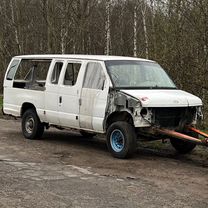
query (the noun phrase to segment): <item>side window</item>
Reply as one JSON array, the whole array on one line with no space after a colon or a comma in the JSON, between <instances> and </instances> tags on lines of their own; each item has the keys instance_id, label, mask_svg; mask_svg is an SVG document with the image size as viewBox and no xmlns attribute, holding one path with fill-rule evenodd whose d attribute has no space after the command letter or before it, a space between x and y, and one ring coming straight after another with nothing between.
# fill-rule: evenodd
<instances>
[{"instance_id":1,"label":"side window","mask_svg":"<svg viewBox=\"0 0 208 208\"><path fill-rule=\"evenodd\" d=\"M21 88L34 90L38 90L42 91L45 90L45 86L46 78L49 68L51 61L50 59L22 59L20 63L18 65L14 78L13 87L16 88ZM8 75L7 76L8 78L12 78L12 72L9 71Z\"/></svg>"},{"instance_id":2,"label":"side window","mask_svg":"<svg viewBox=\"0 0 208 208\"><path fill-rule=\"evenodd\" d=\"M68 63L65 74L64 81L64 85L71 85L71 86L76 84L77 79L79 71L81 67L81 64L79 63Z\"/></svg>"},{"instance_id":3,"label":"side window","mask_svg":"<svg viewBox=\"0 0 208 208\"><path fill-rule=\"evenodd\" d=\"M63 63L61 62L56 62L55 64L51 78L51 83L54 84L58 84L59 77L61 72L62 66L63 68Z\"/></svg>"},{"instance_id":4,"label":"side window","mask_svg":"<svg viewBox=\"0 0 208 208\"><path fill-rule=\"evenodd\" d=\"M46 79L47 74L51 61L52 60L36 60L22 59L18 67L17 71L15 75L15 80L28 81L38 81L42 80L45 81Z\"/></svg>"},{"instance_id":5,"label":"side window","mask_svg":"<svg viewBox=\"0 0 208 208\"><path fill-rule=\"evenodd\" d=\"M98 89L102 90L104 86L105 80L106 79L102 67L100 63L92 62L90 63L88 63L87 66L85 74L84 82L83 87L84 88Z\"/></svg>"},{"instance_id":6,"label":"side window","mask_svg":"<svg viewBox=\"0 0 208 208\"><path fill-rule=\"evenodd\" d=\"M13 80L14 77L19 64L20 60L13 60L7 74L6 79L9 80Z\"/></svg>"}]
</instances>

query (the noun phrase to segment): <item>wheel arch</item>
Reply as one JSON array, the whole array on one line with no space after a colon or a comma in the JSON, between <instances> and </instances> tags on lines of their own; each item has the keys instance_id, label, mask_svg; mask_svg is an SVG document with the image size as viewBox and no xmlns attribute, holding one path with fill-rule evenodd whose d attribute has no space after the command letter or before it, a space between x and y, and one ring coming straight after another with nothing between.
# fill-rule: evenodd
<instances>
[{"instance_id":1,"label":"wheel arch","mask_svg":"<svg viewBox=\"0 0 208 208\"><path fill-rule=\"evenodd\" d=\"M128 110L124 110L122 111L115 111L108 115L105 121L104 127L105 131L106 131L111 124L117 121L127 121L125 122L132 124L130 125L134 126L134 120L132 115L131 112L127 111Z\"/></svg>"},{"instance_id":2,"label":"wheel arch","mask_svg":"<svg viewBox=\"0 0 208 208\"><path fill-rule=\"evenodd\" d=\"M35 108L34 104L28 102L24 102L22 105L20 115L22 117L26 110L30 109L34 109L36 112L36 106Z\"/></svg>"}]
</instances>

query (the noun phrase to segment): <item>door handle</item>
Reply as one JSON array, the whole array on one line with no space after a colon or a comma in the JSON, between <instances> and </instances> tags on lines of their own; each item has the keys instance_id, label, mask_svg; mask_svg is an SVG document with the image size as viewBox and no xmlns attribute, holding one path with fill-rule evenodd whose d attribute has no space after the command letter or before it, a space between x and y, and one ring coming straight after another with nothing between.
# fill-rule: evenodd
<instances>
[{"instance_id":1,"label":"door handle","mask_svg":"<svg viewBox=\"0 0 208 208\"><path fill-rule=\"evenodd\" d=\"M59 102L61 105L62 101L62 96L59 96Z\"/></svg>"}]
</instances>

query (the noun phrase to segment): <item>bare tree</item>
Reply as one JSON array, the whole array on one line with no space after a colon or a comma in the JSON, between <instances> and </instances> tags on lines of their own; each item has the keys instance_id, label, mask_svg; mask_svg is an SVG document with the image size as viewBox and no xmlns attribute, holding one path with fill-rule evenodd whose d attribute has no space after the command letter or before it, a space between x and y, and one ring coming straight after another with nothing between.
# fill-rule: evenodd
<instances>
[{"instance_id":1,"label":"bare tree","mask_svg":"<svg viewBox=\"0 0 208 208\"><path fill-rule=\"evenodd\" d=\"M106 15L105 28L106 44L105 50L105 54L108 55L110 54L110 44L111 40L110 31L110 12L111 0L106 0Z\"/></svg>"},{"instance_id":2,"label":"bare tree","mask_svg":"<svg viewBox=\"0 0 208 208\"><path fill-rule=\"evenodd\" d=\"M11 15L12 27L13 25L15 39L18 50L18 53L21 54L22 54L23 51L22 48L20 41L19 34L19 30L18 25L16 21L18 18L17 13L15 16L16 7L17 7L16 3L17 4L16 0L10 0L10 5Z\"/></svg>"},{"instance_id":3,"label":"bare tree","mask_svg":"<svg viewBox=\"0 0 208 208\"><path fill-rule=\"evenodd\" d=\"M133 50L134 57L137 57L137 20L138 22L137 17L137 5L135 5L134 8L134 31L133 29L134 33L133 44L134 45Z\"/></svg>"},{"instance_id":4,"label":"bare tree","mask_svg":"<svg viewBox=\"0 0 208 208\"><path fill-rule=\"evenodd\" d=\"M148 60L149 56L149 45L147 32L146 17L146 10L147 6L145 2L143 2L141 8L142 17L143 29L144 33L145 47L145 56Z\"/></svg>"}]
</instances>

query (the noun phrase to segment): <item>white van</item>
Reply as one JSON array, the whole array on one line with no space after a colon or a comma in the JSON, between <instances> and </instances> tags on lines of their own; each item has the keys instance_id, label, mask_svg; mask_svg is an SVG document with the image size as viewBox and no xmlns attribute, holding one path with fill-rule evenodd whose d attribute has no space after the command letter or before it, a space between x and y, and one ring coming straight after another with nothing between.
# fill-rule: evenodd
<instances>
[{"instance_id":1,"label":"white van","mask_svg":"<svg viewBox=\"0 0 208 208\"><path fill-rule=\"evenodd\" d=\"M137 139L146 139L151 140L164 138L160 134L156 134L151 130L154 128L164 128L188 134L192 136L194 133L186 131L186 126L196 124L197 120L202 117L201 109L202 103L201 99L189 93L179 90L163 69L154 61L136 58L113 56L77 55L25 55L12 58L5 75L4 84L4 94L3 109L4 113L13 116L22 118L22 131L24 136L28 139L37 139L41 137L45 128L52 126L59 128L67 128L78 129L84 136L91 137L98 133L106 134L108 147L113 156L120 158L125 158L130 156L135 152L137 145ZM195 146L196 144L174 138L170 138L173 146L181 153L189 153Z\"/></svg>"}]
</instances>

